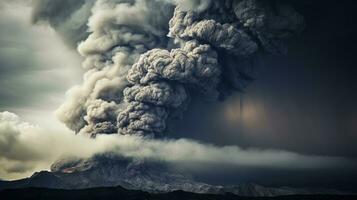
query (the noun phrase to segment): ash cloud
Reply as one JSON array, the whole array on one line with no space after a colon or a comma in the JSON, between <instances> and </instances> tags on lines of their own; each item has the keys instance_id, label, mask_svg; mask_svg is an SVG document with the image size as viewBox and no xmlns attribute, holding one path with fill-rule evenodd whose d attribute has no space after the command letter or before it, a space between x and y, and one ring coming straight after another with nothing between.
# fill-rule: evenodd
<instances>
[{"instance_id":1,"label":"ash cloud","mask_svg":"<svg viewBox=\"0 0 357 200\"><path fill-rule=\"evenodd\" d=\"M18 178L30 175L35 171L46 169L50 169L51 164L60 159L73 158L79 158L77 160L107 153L133 159L158 161L181 166L185 170L189 170L199 165L201 170L213 173L218 170L211 166L230 167L255 167L265 169L303 170L310 169L318 170L329 169L336 169L352 167L354 163L341 157L335 157L304 155L292 152L277 150L249 149L243 149L237 146L225 146L221 147L210 144L201 143L193 140L185 139L174 140L172 139L160 140L130 135L100 135L93 139L84 136L74 135L70 133L52 133L46 130L23 121L15 114L8 112L0 112L0 178L11 179Z\"/></svg>"},{"instance_id":2,"label":"ash cloud","mask_svg":"<svg viewBox=\"0 0 357 200\"><path fill-rule=\"evenodd\" d=\"M68 100L58 109L57 114L60 120L65 123L68 127L77 132L88 133L93 137L98 133L117 133L116 117L123 106L121 103L123 100L123 90L127 87L128 83L126 76L128 71L142 53L159 46L161 46L165 43L166 26L170 17L167 13L172 6L168 4L164 4L154 1L97 1L92 9L92 15L89 19L88 23L90 34L87 39L79 44L78 49L79 53L85 58L83 67L88 70L84 76L84 81L82 85L72 88L68 93ZM100 106L111 104L111 109L100 108ZM116 118L103 118L103 116L113 116ZM93 107L97 107L95 113L93 113ZM90 120L96 118L101 120ZM95 118L94 115L100 115Z\"/></svg>"},{"instance_id":3,"label":"ash cloud","mask_svg":"<svg viewBox=\"0 0 357 200\"><path fill-rule=\"evenodd\" d=\"M88 36L87 29L87 25L86 25L91 13L90 11L95 1L96 0L74 0L76 1L68 0L32 0L32 14L31 19L32 23L36 24L43 23L47 23L57 31L61 35L63 39L68 45L72 47L76 47L78 42L82 41Z\"/></svg>"},{"instance_id":4,"label":"ash cloud","mask_svg":"<svg viewBox=\"0 0 357 200\"><path fill-rule=\"evenodd\" d=\"M83 66L87 71L82 85L72 88L68 93L68 100L57 110L58 118L74 131L94 137L98 134L115 133L156 137L167 135L167 120L180 118L190 101L191 96L199 96L203 99L212 101L222 99L228 94L238 90L243 90L251 79L247 70L262 52L284 53L284 41L303 30L303 18L289 6L277 1L266 1L252 0L234 1L230 0L218 1L201 0L197 1L133 0L120 0L114 1L96 0L92 8L88 23L89 36L78 45L78 51L85 59ZM53 21L51 17L43 13L40 17ZM73 7L78 8L81 3L77 2Z\"/></svg>"},{"instance_id":5,"label":"ash cloud","mask_svg":"<svg viewBox=\"0 0 357 200\"><path fill-rule=\"evenodd\" d=\"M22 178L40 170L47 169L50 164L63 156L75 155L80 157L85 156L90 156L93 152L90 139L82 137L76 137L71 133L59 133L51 131L48 131L38 126L22 121L16 114L6 111L4 112L0 112L0 177L2 178L11 179Z\"/></svg>"},{"instance_id":6,"label":"ash cloud","mask_svg":"<svg viewBox=\"0 0 357 200\"><path fill-rule=\"evenodd\" d=\"M161 136L167 133L167 121L172 118L179 118L190 102L191 97L197 97L206 100L224 99L225 95L244 89L251 79L248 70L263 52L277 54L286 53L285 40L299 33L303 27L303 18L282 1L245 0L239 1L216 1L208 0L186 1L153 0L79 1L50 1L38 0L33 13L33 23L48 22L73 47L79 42L78 50L85 60L83 66L87 72L84 77L83 84L72 88L68 93L68 99L57 112L60 119L70 128L82 134L75 136L70 133L52 133L39 127L20 121L14 114L2 113L0 119L0 176L6 178L17 178L29 175L34 171L46 169L55 161L63 157L73 156L81 158L104 152L114 152L122 156L162 160L182 166L201 164L198 174L207 169L207 174L225 171L225 165L230 166L236 170L246 167L250 169L258 168L263 180L273 180L277 176L265 176L269 173L263 169L268 168L278 171L282 168L287 169L282 177L290 177L294 174L288 169L299 170L305 177L304 182L314 176L304 174L309 169L313 169L320 173L322 178L332 174L340 177L340 173L352 164L341 157L309 156L287 151L273 150L246 149L235 146L221 147L186 139L174 140L155 140L136 136L147 135ZM192 126L198 125L196 119L192 117ZM80 135L96 136L93 140ZM244 174L258 174L241 171L238 176ZM197 139L203 140L203 131ZM215 134L223 138L218 130ZM224 180L232 176L222 176ZM330 168L329 174L324 170ZM67 11L63 5L69 6ZM265 142L265 137L259 136ZM329 148L331 152L337 149ZM205 112L211 116L212 112Z\"/></svg>"}]
</instances>

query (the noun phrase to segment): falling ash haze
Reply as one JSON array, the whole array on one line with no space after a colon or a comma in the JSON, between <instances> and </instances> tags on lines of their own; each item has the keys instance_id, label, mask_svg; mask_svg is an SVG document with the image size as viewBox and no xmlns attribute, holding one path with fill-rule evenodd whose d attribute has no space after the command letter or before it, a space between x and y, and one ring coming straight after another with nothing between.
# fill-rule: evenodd
<instances>
[{"instance_id":1,"label":"falling ash haze","mask_svg":"<svg viewBox=\"0 0 357 200\"><path fill-rule=\"evenodd\" d=\"M287 52L283 41L303 30L303 18L294 9L282 1L234 0L211 1L207 0L195 1L141 0L85 1L84 4L94 4L91 10L92 14L88 20L89 36L78 45L78 51L84 58L83 66L86 70L83 84L72 88L68 93L68 99L57 111L58 118L71 129L81 134L87 134L94 137L98 134L109 134L113 133L159 137L167 134L167 120L180 118L190 102L190 97L196 95L205 100L221 100L234 91L242 91L250 80L247 70L262 52L281 54Z\"/></svg>"}]
</instances>

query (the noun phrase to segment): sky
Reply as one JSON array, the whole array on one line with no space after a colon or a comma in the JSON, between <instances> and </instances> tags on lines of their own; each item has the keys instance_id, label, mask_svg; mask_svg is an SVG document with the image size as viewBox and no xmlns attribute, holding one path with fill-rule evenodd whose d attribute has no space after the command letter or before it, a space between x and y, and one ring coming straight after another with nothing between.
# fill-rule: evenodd
<instances>
[{"instance_id":1,"label":"sky","mask_svg":"<svg viewBox=\"0 0 357 200\"><path fill-rule=\"evenodd\" d=\"M166 159L170 162L180 162L183 167L199 179L219 184L233 184L239 182L255 182L267 185L316 186L355 189L350 185L357 184L357 174L354 169L357 155L357 93L357 73L355 57L356 33L353 22L356 17L353 3L340 4L333 1L313 3L300 3L293 1L297 9L305 18L306 26L304 31L288 43L288 54L282 56L264 55L261 62L254 70L253 80L244 92L232 95L223 102L207 102L195 98L181 120L170 122L170 137L176 139L162 143L154 141L143 143L129 137L126 142L111 143L112 137L104 138L94 142L86 139L80 140L63 124L58 120L54 113L65 100L67 91L74 85L79 84L83 81L82 58L77 51L76 43L88 35L84 25L91 2L87 1L88 8L82 5L84 1L70 7L68 12L77 13L71 18L59 23L56 19L63 20L63 13L52 10L38 14L38 18L47 19L48 23L37 21L32 12L33 6L27 1L0 1L0 112L8 111L17 115L7 113L0 115L0 163L7 163L8 171L4 168L0 169L0 177L12 179L30 175L33 171L48 167L57 157L70 154L61 147L66 147L69 140L74 141L67 147L80 155L90 155L108 145L126 149L135 149L135 152L124 151L131 155ZM43 138L44 147L54 146L54 150L44 154L35 149L31 149L32 155L18 156L31 146L37 144L35 138ZM176 152L177 157L170 159L170 155L159 153L162 147L169 152L183 146L188 149L199 149L198 154L187 158L188 152ZM201 158L205 162L212 162L209 168L202 168ZM221 162L227 162L226 170L218 170ZM144 147L155 150L153 154L146 154ZM265 154L270 160L255 163L255 160L262 160ZM31 136L27 145L23 135ZM14 143L5 143L14 137ZM84 148L78 151L80 144ZM73 32L73 26L78 27ZM192 164L193 159L198 163Z\"/></svg>"},{"instance_id":2,"label":"sky","mask_svg":"<svg viewBox=\"0 0 357 200\"><path fill-rule=\"evenodd\" d=\"M21 1L2 1L0 9L1 9L0 52L1 68L0 81L3 88L0 92L0 109L17 113L30 122L37 124L40 123L48 128L65 129L63 125L56 120L53 111L64 101L65 91L71 86L79 82L82 76L80 67L81 63L81 59L74 49L65 44L58 34L51 27L44 25L34 26L31 21L31 8L29 4Z\"/></svg>"}]
</instances>

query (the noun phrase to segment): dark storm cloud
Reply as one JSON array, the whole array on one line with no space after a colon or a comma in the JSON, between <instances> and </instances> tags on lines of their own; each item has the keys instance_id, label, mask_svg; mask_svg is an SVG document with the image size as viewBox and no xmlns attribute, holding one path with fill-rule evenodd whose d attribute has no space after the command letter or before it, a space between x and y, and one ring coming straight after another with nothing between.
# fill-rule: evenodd
<instances>
[{"instance_id":1,"label":"dark storm cloud","mask_svg":"<svg viewBox=\"0 0 357 200\"><path fill-rule=\"evenodd\" d=\"M66 43L73 47L76 47L77 43L84 39L88 36L87 29L87 22L90 15L90 10L95 1L93 0L35 0L32 3L33 10L32 11L32 22L35 23L48 22L62 37Z\"/></svg>"},{"instance_id":2,"label":"dark storm cloud","mask_svg":"<svg viewBox=\"0 0 357 200\"><path fill-rule=\"evenodd\" d=\"M130 109L121 111L118 117L118 123L119 133L126 134L160 135L165 131L167 118L172 118L171 113L177 114L176 110L184 110L189 101L188 96L189 92L200 93L205 99L214 100L225 93L219 85L223 82L222 79L229 70L225 70L226 66L220 61L220 56L230 54L244 59L249 58L253 60L260 44L266 51L275 53L282 50L273 49L282 46L282 40L288 38L297 33L301 32L303 25L303 18L289 6L277 4L264 3L260 1L219 1L211 2L206 10L199 11L186 10L181 7L177 6L169 24L169 32L168 36L180 42L180 47L170 51L163 49L154 49L142 55L129 71L127 78L130 84L124 91L125 103L129 104ZM164 83L173 90L180 86L179 92L166 92L169 90L157 88L154 90L149 86ZM179 104L171 104L160 101L160 97L181 100ZM232 83L245 81L243 76L233 77ZM236 67L231 69L238 74L242 71L238 62ZM137 96L131 95L131 88L135 88ZM233 88L238 86L227 85ZM278 12L273 12L274 8Z\"/></svg>"},{"instance_id":3,"label":"dark storm cloud","mask_svg":"<svg viewBox=\"0 0 357 200\"><path fill-rule=\"evenodd\" d=\"M356 133L357 97L355 92L357 85L355 77L357 73L355 66L354 50L357 43L355 36L357 29L353 26L355 15L353 11L357 6L352 3L342 4L332 1L327 4L320 5L321 1L313 3L303 3L295 2L297 10L306 18L306 29L301 35L289 43L289 53L285 56L267 56L255 71L255 81L247 88L246 92L228 99L226 103L210 104L202 106L202 102L198 101L188 110L189 114L176 124L172 132L177 137L190 137L220 144L238 144L244 147L260 146L258 147L286 149L308 154L347 156L356 159L356 145L357 137ZM218 121L212 118L212 113L218 117Z\"/></svg>"},{"instance_id":4,"label":"dark storm cloud","mask_svg":"<svg viewBox=\"0 0 357 200\"><path fill-rule=\"evenodd\" d=\"M284 40L300 32L303 26L303 18L290 6L281 4L265 3L255 0L234 1L230 0L220 1L199 1L190 5L181 1L151 1L147 0L113 1L97 0L94 5L88 23L89 37L78 45L78 50L85 59L83 66L88 70L85 75L83 85L74 87L69 93L68 100L61 106L57 112L59 119L71 129L77 132L88 134L94 137L98 133L112 133L116 128L120 134L137 134L151 136L163 136L167 130L166 123L168 119L180 116L189 102L190 93L199 94L205 99L216 100L234 90L238 89L242 90L249 78L245 72L246 60L255 60L256 53L263 50L274 53L281 52ZM90 120L91 104L102 105L107 105L112 104L111 109L100 108L100 121ZM234 61L225 57L237 56L240 62L235 66L227 61ZM101 116L116 116L118 121L114 124L112 118L105 119Z\"/></svg>"}]
</instances>

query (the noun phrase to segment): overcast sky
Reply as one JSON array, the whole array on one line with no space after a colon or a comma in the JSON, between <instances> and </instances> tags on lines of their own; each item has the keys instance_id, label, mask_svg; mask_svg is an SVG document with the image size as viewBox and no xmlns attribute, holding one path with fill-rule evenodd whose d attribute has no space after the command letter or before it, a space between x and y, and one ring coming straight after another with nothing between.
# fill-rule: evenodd
<instances>
[{"instance_id":1,"label":"overcast sky","mask_svg":"<svg viewBox=\"0 0 357 200\"><path fill-rule=\"evenodd\" d=\"M3 1L0 5L0 81L1 88L0 93L0 110L15 112L28 121L37 124L51 128L65 128L62 124L57 121L52 113L64 100L65 93L67 89L77 83L80 83L82 75L81 70L81 59L74 49L66 45L52 28L46 25L33 25L31 22L31 7L23 1Z\"/></svg>"}]
</instances>

